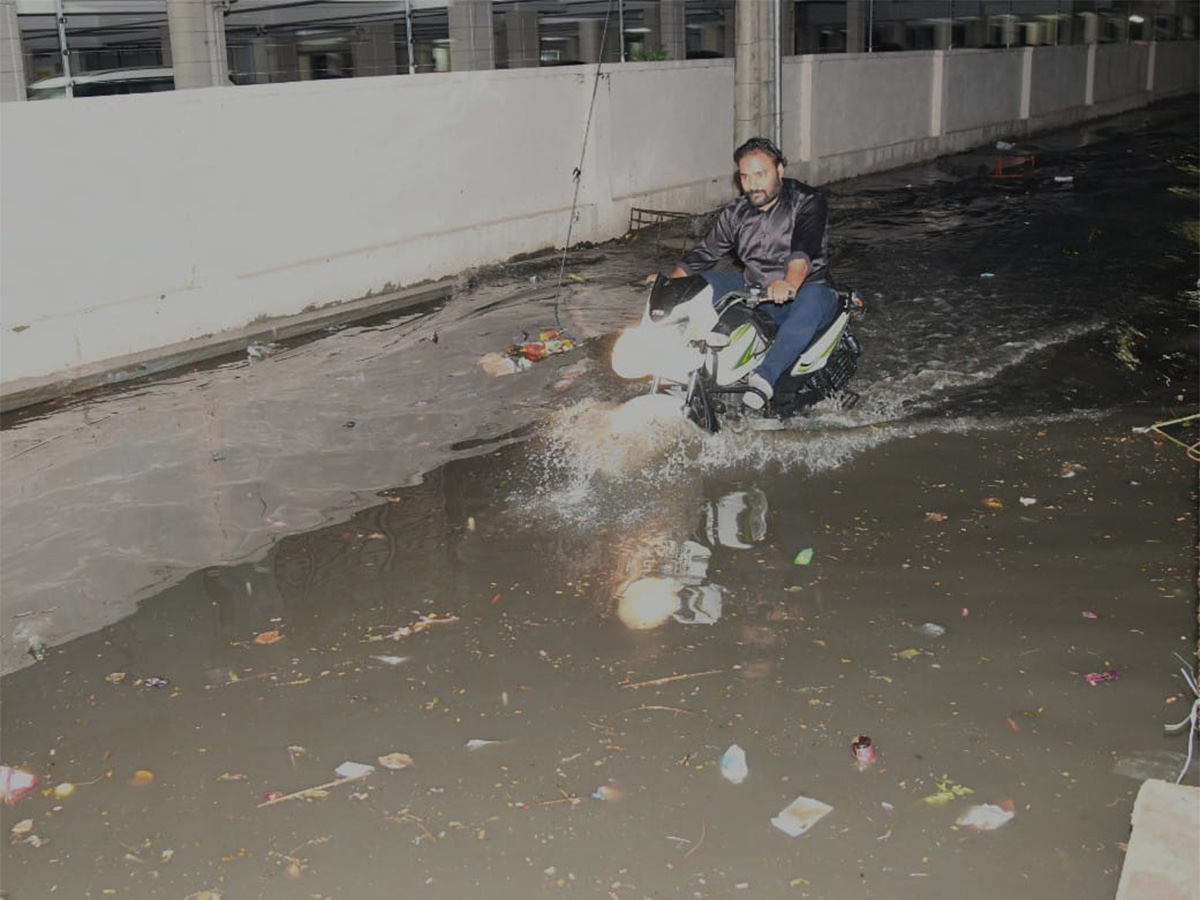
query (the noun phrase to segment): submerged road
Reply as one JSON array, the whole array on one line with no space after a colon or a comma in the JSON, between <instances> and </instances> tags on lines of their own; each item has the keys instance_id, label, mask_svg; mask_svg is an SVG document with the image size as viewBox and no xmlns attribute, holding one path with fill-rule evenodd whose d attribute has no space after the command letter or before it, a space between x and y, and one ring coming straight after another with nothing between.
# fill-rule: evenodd
<instances>
[{"instance_id":1,"label":"submerged road","mask_svg":"<svg viewBox=\"0 0 1200 900\"><path fill-rule=\"evenodd\" d=\"M501 270L426 313L349 328L255 361L240 359L9 420L2 433L2 763L36 772L43 787L0 813L14 839L0 851L0 886L11 896L435 898L1010 897L1113 896L1139 779L1177 775L1187 741L1163 734L1192 701L1179 671L1195 648L1196 469L1180 447L1143 429L1197 411L1195 105L1152 110L1039 138L1040 169L1025 181L984 178L995 150L833 186L835 272L868 297L855 410L822 410L782 432L706 439L669 431L635 442L609 430L610 412L637 391L606 372L607 336L640 314L640 276L672 263L672 250L624 241L590 252L560 310L586 347L512 377L487 377L478 358L554 321L554 271ZM796 838L770 821L800 796L832 808ZM745 749L750 776L737 786L721 777L719 759L732 743ZM859 733L872 736L878 757L860 772L849 747ZM345 761L376 767L351 781L337 774Z\"/></svg>"}]
</instances>

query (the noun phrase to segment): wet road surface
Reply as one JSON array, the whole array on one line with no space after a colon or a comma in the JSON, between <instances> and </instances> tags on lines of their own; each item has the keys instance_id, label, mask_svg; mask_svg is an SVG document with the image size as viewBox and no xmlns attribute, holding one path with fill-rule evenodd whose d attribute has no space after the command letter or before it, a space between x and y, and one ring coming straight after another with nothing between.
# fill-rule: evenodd
<instances>
[{"instance_id":1,"label":"wet road surface","mask_svg":"<svg viewBox=\"0 0 1200 900\"><path fill-rule=\"evenodd\" d=\"M433 312L339 332L257 363L232 362L14 422L5 431L3 761L38 773L41 789L1 812L3 888L10 896L436 898L1112 897L1139 777L1176 777L1187 741L1163 734L1191 702L1178 670L1195 647L1196 469L1179 448L1134 429L1196 411L1195 198L1195 142L1191 117L1159 112L1044 137L1045 178L1000 186L976 174L985 152L834 187L837 272L868 295L858 408L820 411L787 431L702 439L679 430L636 442L613 435L610 413L635 392L605 371L606 336L638 315L637 277L671 259L647 243L602 247L559 310L586 348L507 379L482 375L477 357L551 321L555 292L528 272L494 273ZM769 821L800 795L833 807L806 834L790 838ZM721 777L719 758L732 743L745 748L750 776L738 786ZM982 833L955 823L978 804L1011 821ZM849 745L862 732L873 738L879 758L860 772ZM334 771L347 760L376 770L345 782ZM27 642L44 634L50 651L33 665Z\"/></svg>"}]
</instances>

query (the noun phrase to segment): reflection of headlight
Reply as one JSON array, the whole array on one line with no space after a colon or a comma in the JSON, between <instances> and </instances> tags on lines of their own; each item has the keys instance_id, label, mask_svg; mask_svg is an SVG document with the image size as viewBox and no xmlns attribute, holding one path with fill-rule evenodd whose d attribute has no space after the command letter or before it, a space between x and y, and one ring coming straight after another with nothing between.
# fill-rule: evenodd
<instances>
[{"instance_id":1,"label":"reflection of headlight","mask_svg":"<svg viewBox=\"0 0 1200 900\"><path fill-rule=\"evenodd\" d=\"M612 356L612 369L620 377L631 380L656 375L678 382L686 382L691 372L703 362L702 354L687 343L677 326L667 326L644 324L626 330L619 337L614 345Z\"/></svg>"},{"instance_id":2,"label":"reflection of headlight","mask_svg":"<svg viewBox=\"0 0 1200 900\"><path fill-rule=\"evenodd\" d=\"M638 580L627 586L618 597L617 614L622 624L633 630L648 630L664 624L681 606L680 594L684 586L674 578L647 577Z\"/></svg>"}]
</instances>

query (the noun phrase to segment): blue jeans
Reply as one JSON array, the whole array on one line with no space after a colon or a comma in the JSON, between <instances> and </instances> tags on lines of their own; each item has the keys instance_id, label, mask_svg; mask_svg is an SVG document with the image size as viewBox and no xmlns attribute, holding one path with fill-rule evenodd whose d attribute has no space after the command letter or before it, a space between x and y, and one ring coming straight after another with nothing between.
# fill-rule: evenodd
<instances>
[{"instance_id":1,"label":"blue jeans","mask_svg":"<svg viewBox=\"0 0 1200 900\"><path fill-rule=\"evenodd\" d=\"M773 386L807 348L817 333L836 318L838 307L836 292L827 284L804 284L794 300L781 304L764 301L759 308L766 312L778 325L778 333L763 361L755 371ZM749 289L741 271L707 271L700 273L714 289L714 301L730 291Z\"/></svg>"}]
</instances>

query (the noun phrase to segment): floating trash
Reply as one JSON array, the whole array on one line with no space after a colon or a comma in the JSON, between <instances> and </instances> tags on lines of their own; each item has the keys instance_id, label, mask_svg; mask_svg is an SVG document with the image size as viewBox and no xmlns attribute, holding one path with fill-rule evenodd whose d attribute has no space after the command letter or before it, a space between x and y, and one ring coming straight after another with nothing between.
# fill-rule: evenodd
<instances>
[{"instance_id":1,"label":"floating trash","mask_svg":"<svg viewBox=\"0 0 1200 900\"><path fill-rule=\"evenodd\" d=\"M858 735L851 744L851 749L856 761L858 771L864 771L874 765L877 760L877 751L870 737L866 735Z\"/></svg>"},{"instance_id":2,"label":"floating trash","mask_svg":"<svg viewBox=\"0 0 1200 900\"><path fill-rule=\"evenodd\" d=\"M806 832L822 818L833 810L832 806L811 798L800 796L777 815L770 820L772 825L792 837L796 837Z\"/></svg>"},{"instance_id":3,"label":"floating trash","mask_svg":"<svg viewBox=\"0 0 1200 900\"><path fill-rule=\"evenodd\" d=\"M378 757L379 764L384 767L393 770L398 770L414 766L414 761L412 757L405 753L395 752Z\"/></svg>"},{"instance_id":4,"label":"floating trash","mask_svg":"<svg viewBox=\"0 0 1200 900\"><path fill-rule=\"evenodd\" d=\"M1015 816L1015 812L1010 808L993 804L986 804L969 807L954 823L959 827L975 831L991 831L1001 827L1011 821Z\"/></svg>"},{"instance_id":5,"label":"floating trash","mask_svg":"<svg viewBox=\"0 0 1200 900\"><path fill-rule=\"evenodd\" d=\"M375 767L370 765L351 761L344 762L335 769L335 774L340 778L360 778L370 774L375 771Z\"/></svg>"},{"instance_id":6,"label":"floating trash","mask_svg":"<svg viewBox=\"0 0 1200 900\"><path fill-rule=\"evenodd\" d=\"M28 793L36 788L39 780L37 776L25 770L7 766L0 766L0 801L8 805L14 804Z\"/></svg>"},{"instance_id":7,"label":"floating trash","mask_svg":"<svg viewBox=\"0 0 1200 900\"><path fill-rule=\"evenodd\" d=\"M733 744L725 751L720 760L720 772L729 781L735 784L740 784L745 781L748 776L748 767L744 750L738 744Z\"/></svg>"}]
</instances>

